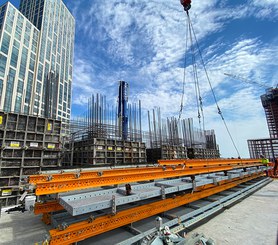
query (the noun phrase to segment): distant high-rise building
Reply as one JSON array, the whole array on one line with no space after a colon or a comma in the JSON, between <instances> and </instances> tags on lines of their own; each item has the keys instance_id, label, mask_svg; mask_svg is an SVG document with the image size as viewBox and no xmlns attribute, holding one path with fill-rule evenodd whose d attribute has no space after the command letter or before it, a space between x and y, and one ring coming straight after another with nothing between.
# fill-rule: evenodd
<instances>
[{"instance_id":1,"label":"distant high-rise building","mask_svg":"<svg viewBox=\"0 0 278 245\"><path fill-rule=\"evenodd\" d=\"M28 114L32 114L62 120L65 124L69 124L70 114L73 60L75 22L74 18L63 2L62 0L21 0L20 5L20 11L15 8L12 4L8 2L0 7L0 110L8 112L18 112Z\"/></svg>"},{"instance_id":2,"label":"distant high-rise building","mask_svg":"<svg viewBox=\"0 0 278 245\"><path fill-rule=\"evenodd\" d=\"M266 90L266 93L261 96L261 101L265 112L269 133L270 138L252 139L248 140L249 153L251 158L261 158L263 154L263 156L274 161L274 159L278 157L278 88L270 88Z\"/></svg>"},{"instance_id":3,"label":"distant high-rise building","mask_svg":"<svg viewBox=\"0 0 278 245\"><path fill-rule=\"evenodd\" d=\"M270 138L278 138L278 88L270 88L272 89L268 89L265 94L261 96L262 105L263 105L265 111L266 117L267 122L270 136Z\"/></svg>"}]
</instances>

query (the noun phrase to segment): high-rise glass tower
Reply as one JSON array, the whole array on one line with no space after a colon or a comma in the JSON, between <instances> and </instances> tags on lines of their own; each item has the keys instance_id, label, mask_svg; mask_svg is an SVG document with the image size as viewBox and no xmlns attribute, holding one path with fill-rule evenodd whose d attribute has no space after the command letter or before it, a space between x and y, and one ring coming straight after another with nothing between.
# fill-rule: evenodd
<instances>
[{"instance_id":1,"label":"high-rise glass tower","mask_svg":"<svg viewBox=\"0 0 278 245\"><path fill-rule=\"evenodd\" d=\"M72 79L73 59L75 19L61 0L21 0L19 11L9 2L0 7L0 110L25 113L48 117L62 120L65 124L69 124L70 112Z\"/></svg>"}]
</instances>

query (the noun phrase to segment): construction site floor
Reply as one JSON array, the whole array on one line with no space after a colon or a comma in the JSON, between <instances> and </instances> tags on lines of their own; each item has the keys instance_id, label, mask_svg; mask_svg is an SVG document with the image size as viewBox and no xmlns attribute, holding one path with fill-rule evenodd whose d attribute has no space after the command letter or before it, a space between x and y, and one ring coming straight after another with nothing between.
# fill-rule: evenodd
<instances>
[{"instance_id":1,"label":"construction site floor","mask_svg":"<svg viewBox=\"0 0 278 245\"><path fill-rule=\"evenodd\" d=\"M232 245L236 244L255 245L276 245L278 241L278 180L274 180L266 186L261 189L239 203L226 210L204 224L189 232L188 235L195 232L202 233L207 237L210 237L219 245L227 244ZM43 240L50 227L43 224L40 219L41 217L28 212L7 214L2 212L0 220L0 244L7 245L30 245ZM106 236L105 242L98 241L97 244L102 245L110 245L114 244L114 239L112 235L109 242L109 236ZM86 245L94 243L94 238L90 238L77 244ZM124 230L118 229L112 232L119 236L125 234ZM151 224L143 224L148 226Z\"/></svg>"},{"instance_id":2,"label":"construction site floor","mask_svg":"<svg viewBox=\"0 0 278 245\"><path fill-rule=\"evenodd\" d=\"M216 216L194 230L188 233L189 235L195 232L202 233L207 237L213 238L217 245L233 245L237 244L252 245L274 245L278 244L278 180L276 179L241 202L235 205Z\"/></svg>"}]
</instances>

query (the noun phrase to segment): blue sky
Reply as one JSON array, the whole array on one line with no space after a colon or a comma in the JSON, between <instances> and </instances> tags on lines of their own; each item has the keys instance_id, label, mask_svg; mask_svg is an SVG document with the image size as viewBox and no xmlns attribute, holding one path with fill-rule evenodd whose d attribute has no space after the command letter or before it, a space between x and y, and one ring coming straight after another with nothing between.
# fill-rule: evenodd
<instances>
[{"instance_id":1,"label":"blue sky","mask_svg":"<svg viewBox=\"0 0 278 245\"><path fill-rule=\"evenodd\" d=\"M76 18L76 26L72 114L76 116L86 109L87 98L92 94L99 93L107 96L110 103L116 103L118 80L129 81L130 89L129 102L135 102L141 99L143 110L147 110L159 105L164 117L178 115L182 91L183 73L182 61L184 57L184 53L186 38L186 15L178 0L163 1L155 0L116 0L88 1L82 0L74 1L64 0L66 4ZM270 86L276 86L278 79L278 0L235 0L231 1L223 0L193 0L190 15L212 84L221 109L241 155L245 157L249 157L246 139L269 137L263 109L260 100L260 95L264 93L264 89L258 86L227 77L222 73L229 73L240 76L251 81L263 82ZM203 98L206 129L215 129L222 156L226 157L237 156L213 103L208 83L198 61L201 92ZM185 96L183 118L193 117L197 127L197 112L194 87L190 73L189 65L186 72ZM19 1L11 1L17 7ZM147 118L143 116L143 123L147 123Z\"/></svg>"}]
</instances>

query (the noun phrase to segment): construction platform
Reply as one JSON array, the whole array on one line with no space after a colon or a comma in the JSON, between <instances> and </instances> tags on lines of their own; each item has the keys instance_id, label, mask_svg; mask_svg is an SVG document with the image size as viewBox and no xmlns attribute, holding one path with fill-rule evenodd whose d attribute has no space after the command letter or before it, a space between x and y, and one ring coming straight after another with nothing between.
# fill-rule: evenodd
<instances>
[{"instance_id":1,"label":"construction platform","mask_svg":"<svg viewBox=\"0 0 278 245\"><path fill-rule=\"evenodd\" d=\"M267 244L276 244L277 234L278 206L277 207L278 197L278 181L274 180L236 205L229 208L221 209L224 211L203 225L194 229L193 232L203 232L207 237L211 237L218 244L248 244L252 245ZM50 227L41 222L41 215L35 216L31 213L16 213L8 214L2 212L0 220L0 236L1 244L6 245L30 245L43 240ZM155 218L158 216L153 216L134 223L129 231L128 227L120 228L111 231L88 239L77 243L82 245L93 244L99 245L123 243L127 239L136 237L131 231L140 231L145 232L155 228ZM209 199L201 200L183 207L177 208L166 213L163 218L163 223L171 222L175 216L180 216L193 212L197 213L198 208L217 199L217 196L211 196ZM222 195L217 195L221 198L225 198L227 192ZM190 235L192 231L186 228ZM234 193L239 190L237 186Z\"/></svg>"},{"instance_id":2,"label":"construction platform","mask_svg":"<svg viewBox=\"0 0 278 245\"><path fill-rule=\"evenodd\" d=\"M272 169L263 164L260 159L207 159L199 160L177 159L175 160L160 160L159 165L109 169L80 169L65 171L49 171L36 175L28 176L27 181L22 187L29 192L28 199L35 200L32 205L26 203L24 207L28 210L32 207L35 215L42 214L43 223L52 225L48 233L48 237L41 244L70 244L92 238L114 230L123 228L131 231L131 237L120 243L128 245L133 244L140 244L146 238L153 235L153 229L146 231L133 226L151 217L163 214L170 221L165 224L177 233L238 200L267 184L271 179L262 177L267 170ZM184 210L186 214L173 215L172 210L184 209L184 207L194 209Z\"/></svg>"}]
</instances>

